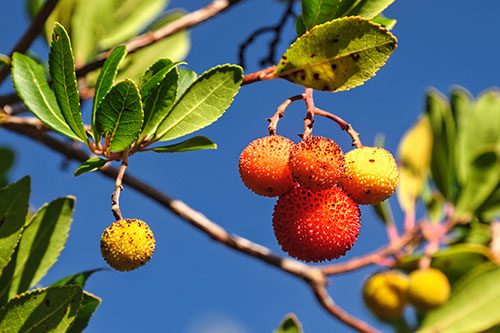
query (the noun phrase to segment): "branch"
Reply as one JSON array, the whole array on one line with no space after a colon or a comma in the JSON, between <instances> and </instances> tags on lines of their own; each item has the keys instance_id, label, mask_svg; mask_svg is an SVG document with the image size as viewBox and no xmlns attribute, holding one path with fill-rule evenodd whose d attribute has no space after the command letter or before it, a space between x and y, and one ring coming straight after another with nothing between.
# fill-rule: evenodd
<instances>
[{"instance_id":1,"label":"branch","mask_svg":"<svg viewBox=\"0 0 500 333\"><path fill-rule=\"evenodd\" d=\"M9 54L11 58L14 52L18 52L23 53L27 51L40 32L47 19L50 15L60 0L47 0L43 6L39 11L24 34L19 40ZM0 85L5 79L9 73L10 65L5 64L0 70Z\"/></svg>"},{"instance_id":2,"label":"branch","mask_svg":"<svg viewBox=\"0 0 500 333\"><path fill-rule=\"evenodd\" d=\"M122 159L122 163L118 171L116 178L115 184L115 188L112 195L112 206L111 210L116 220L122 220L123 218L120 208L119 201L121 192L123 191L123 179L126 170L128 166L128 162L129 150L127 149L123 154Z\"/></svg>"},{"instance_id":3,"label":"branch","mask_svg":"<svg viewBox=\"0 0 500 333\"><path fill-rule=\"evenodd\" d=\"M135 177L129 174L124 174L122 182L169 210L214 240L226 246L251 257L257 258L266 263L305 281L313 291L321 305L331 314L346 324L363 332L377 332L362 321L348 314L334 304L327 292L326 287L329 282L324 271L320 268L307 265L296 260L283 257L273 254L271 250L261 245L242 237L228 232L223 228L186 204L178 199L174 199ZM82 150L68 143L63 142L47 134L40 131L32 124L16 121L15 117L4 115L0 120L0 125L11 131L30 138L61 154L67 158L81 162L86 161L90 156ZM120 170L109 165L99 169L100 173L111 179L117 179Z\"/></svg>"},{"instance_id":4,"label":"branch","mask_svg":"<svg viewBox=\"0 0 500 333\"><path fill-rule=\"evenodd\" d=\"M355 131L351 124L348 123L344 120L336 115L320 109L316 108L315 110L315 114L321 116L325 117L334 121L340 126L342 130L346 131L352 139L352 146L359 148L363 147L363 146L359 137L359 132Z\"/></svg>"},{"instance_id":5,"label":"branch","mask_svg":"<svg viewBox=\"0 0 500 333\"><path fill-rule=\"evenodd\" d=\"M396 254L412 241L415 241L420 238L420 229L417 225L417 227L404 234L403 236L392 243L373 252L364 256L356 257L348 261L336 264L327 265L320 267L324 274L331 275L341 274L353 271L379 262L389 256Z\"/></svg>"}]
</instances>

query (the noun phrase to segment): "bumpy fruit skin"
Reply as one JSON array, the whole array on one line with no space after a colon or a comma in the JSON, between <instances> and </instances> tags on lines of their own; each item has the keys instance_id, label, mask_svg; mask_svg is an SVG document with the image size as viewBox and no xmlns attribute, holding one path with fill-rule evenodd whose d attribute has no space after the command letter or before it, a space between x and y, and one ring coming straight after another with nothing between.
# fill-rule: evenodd
<instances>
[{"instance_id":1,"label":"bumpy fruit skin","mask_svg":"<svg viewBox=\"0 0 500 333\"><path fill-rule=\"evenodd\" d=\"M411 303L418 309L422 311L430 310L440 306L446 302L449 298L451 289L449 281L444 273L437 269L431 268L427 269L421 269L413 271L410 275L410 281L408 291L408 297Z\"/></svg>"},{"instance_id":2,"label":"bumpy fruit skin","mask_svg":"<svg viewBox=\"0 0 500 333\"><path fill-rule=\"evenodd\" d=\"M105 229L101 237L100 244L102 256L110 266L119 271L129 271L137 268L148 262L152 257L155 247L155 241L153 233L146 223L137 219L123 219L115 222Z\"/></svg>"},{"instance_id":3,"label":"bumpy fruit skin","mask_svg":"<svg viewBox=\"0 0 500 333\"><path fill-rule=\"evenodd\" d=\"M240 176L244 184L251 190L257 194L264 196L272 197L282 195L291 189L294 185L288 162L290 151L294 144L292 141L287 138L276 135L266 136L253 141L242 151L239 161L239 168Z\"/></svg>"},{"instance_id":4,"label":"bumpy fruit skin","mask_svg":"<svg viewBox=\"0 0 500 333\"><path fill-rule=\"evenodd\" d=\"M344 175L341 182L342 186L353 199L360 204L377 204L383 201L392 195L396 188L399 178L399 174L396 162L390 152L382 148L376 147L361 147L348 152L345 156L345 168Z\"/></svg>"},{"instance_id":5,"label":"bumpy fruit skin","mask_svg":"<svg viewBox=\"0 0 500 333\"><path fill-rule=\"evenodd\" d=\"M318 262L333 259L345 254L349 250L356 240L359 232L360 224L360 211L358 205L338 186L320 190L313 190L308 187L298 186L279 198L274 208L273 219L273 226L276 238L282 249L291 256L304 261Z\"/></svg>"},{"instance_id":6,"label":"bumpy fruit skin","mask_svg":"<svg viewBox=\"0 0 500 333\"><path fill-rule=\"evenodd\" d=\"M339 182L343 173L344 163L344 157L341 148L333 140L323 137L313 136L296 144L290 153L290 157L289 164L295 181L304 186L314 189L322 189L334 186Z\"/></svg>"},{"instance_id":7,"label":"bumpy fruit skin","mask_svg":"<svg viewBox=\"0 0 500 333\"><path fill-rule=\"evenodd\" d=\"M404 274L397 271L387 271L385 272L377 273L369 277L363 287L363 298L366 305L373 314L382 320L388 321L400 318L403 314L403 312L407 303L407 292L409 284L409 278Z\"/></svg>"}]
</instances>

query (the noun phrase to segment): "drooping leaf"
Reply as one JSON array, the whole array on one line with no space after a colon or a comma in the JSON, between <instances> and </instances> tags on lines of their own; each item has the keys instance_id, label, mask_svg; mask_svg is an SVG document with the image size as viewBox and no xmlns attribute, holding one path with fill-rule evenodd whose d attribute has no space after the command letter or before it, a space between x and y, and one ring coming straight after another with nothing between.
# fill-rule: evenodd
<instances>
[{"instance_id":1,"label":"drooping leaf","mask_svg":"<svg viewBox=\"0 0 500 333\"><path fill-rule=\"evenodd\" d=\"M459 280L465 274L476 266L485 262L488 262L493 260L492 252L488 247L476 244L457 244L437 252L432 256L431 266L440 270L446 274L452 284ZM421 255L414 255L405 257L399 261L397 267L408 272L417 269Z\"/></svg>"},{"instance_id":2,"label":"drooping leaf","mask_svg":"<svg viewBox=\"0 0 500 333\"><path fill-rule=\"evenodd\" d=\"M15 159L15 155L13 150L9 148L5 147L0 147L0 188L1 188L7 185L8 181L8 174L14 163Z\"/></svg>"},{"instance_id":3,"label":"drooping leaf","mask_svg":"<svg viewBox=\"0 0 500 333\"><path fill-rule=\"evenodd\" d=\"M74 59L69 38L65 29L57 22L54 27L48 62L49 62L49 70L53 83L53 87L58 105L67 124L70 128L82 141L86 141L87 139L80 109L80 101L76 78Z\"/></svg>"},{"instance_id":4,"label":"drooping leaf","mask_svg":"<svg viewBox=\"0 0 500 333\"><path fill-rule=\"evenodd\" d=\"M186 29L174 34L155 43L141 49L127 56L121 69L119 75L119 79L128 78L133 80L137 83L141 82L142 75L148 67L157 60L161 58L167 58L175 62L185 58L190 48L190 42L189 33ZM176 20L185 15L185 11L175 10L166 13L157 20L155 22L148 31L152 31Z\"/></svg>"},{"instance_id":5,"label":"drooping leaf","mask_svg":"<svg viewBox=\"0 0 500 333\"><path fill-rule=\"evenodd\" d=\"M316 26L295 41L283 55L275 71L276 75L298 84L318 90L331 91L347 90L360 85L375 75L379 68L383 66L396 47L397 40L390 32L378 25L360 17L344 17Z\"/></svg>"},{"instance_id":6,"label":"drooping leaf","mask_svg":"<svg viewBox=\"0 0 500 333\"><path fill-rule=\"evenodd\" d=\"M457 219L466 221L470 219L475 212L481 207L500 184L500 145L484 152L479 152L478 156L474 159L469 167L468 176L463 188L460 191L455 214Z\"/></svg>"},{"instance_id":7,"label":"drooping leaf","mask_svg":"<svg viewBox=\"0 0 500 333\"><path fill-rule=\"evenodd\" d=\"M141 130L143 121L143 117L142 104L137 86L130 80L125 80L118 83L111 89L98 106L96 113L96 128L98 137L104 136L105 140L109 142L110 151L115 152L120 152L125 150L135 141Z\"/></svg>"},{"instance_id":8,"label":"drooping leaf","mask_svg":"<svg viewBox=\"0 0 500 333\"><path fill-rule=\"evenodd\" d=\"M238 66L226 64L212 68L204 73L191 85L180 99L176 103L169 114L159 126L155 136L160 141L165 141L177 138L193 132L209 125L219 118L231 104L240 87L241 82L243 75L242 68Z\"/></svg>"},{"instance_id":9,"label":"drooping leaf","mask_svg":"<svg viewBox=\"0 0 500 333\"><path fill-rule=\"evenodd\" d=\"M436 186L447 200L455 203L457 187L457 182L455 168L455 153L456 131L455 124L449 102L442 94L435 90L430 90L426 96L426 113L432 129L433 140L431 164L431 168L432 178Z\"/></svg>"},{"instance_id":10,"label":"drooping leaf","mask_svg":"<svg viewBox=\"0 0 500 333\"><path fill-rule=\"evenodd\" d=\"M80 307L77 316L72 325L68 331L68 333L80 333L86 328L91 317L101 302L100 298L86 291L83 291L82 299Z\"/></svg>"},{"instance_id":11,"label":"drooping leaf","mask_svg":"<svg viewBox=\"0 0 500 333\"><path fill-rule=\"evenodd\" d=\"M216 149L217 145L209 139L203 136L196 136L186 140L179 143L165 146L155 147L154 146L153 151L162 153L185 152L199 150Z\"/></svg>"},{"instance_id":12,"label":"drooping leaf","mask_svg":"<svg viewBox=\"0 0 500 333\"><path fill-rule=\"evenodd\" d=\"M119 67L126 54L126 46L119 46L114 49L104 63L102 68L99 74L95 87L95 91L93 103L92 120L92 126L93 134L97 133L96 129L95 118L97 107L102 100L111 89L114 81L118 72ZM99 140L99 137L94 139Z\"/></svg>"},{"instance_id":13,"label":"drooping leaf","mask_svg":"<svg viewBox=\"0 0 500 333\"><path fill-rule=\"evenodd\" d=\"M16 90L28 109L38 118L44 123L56 131L75 140L82 141L82 139L73 132L66 122L55 96L48 84L43 66L42 66L29 57L19 53L14 53L12 67L12 78Z\"/></svg>"},{"instance_id":14,"label":"drooping leaf","mask_svg":"<svg viewBox=\"0 0 500 333\"><path fill-rule=\"evenodd\" d=\"M22 237L18 245L18 249L12 259L14 266L12 276L6 282L4 274L0 279L2 283L0 286L0 298L5 298L10 299L14 296L27 290L35 285L47 272L56 261L63 248L69 233L75 200L73 197L66 197L57 199L39 209L31 219L23 232Z\"/></svg>"},{"instance_id":15,"label":"drooping leaf","mask_svg":"<svg viewBox=\"0 0 500 333\"><path fill-rule=\"evenodd\" d=\"M52 287L59 286L73 285L77 285L83 288L84 288L86 282L91 275L97 272L104 270L103 268L97 268L99 269L94 269L85 271L67 276L57 281L51 285Z\"/></svg>"},{"instance_id":16,"label":"drooping leaf","mask_svg":"<svg viewBox=\"0 0 500 333\"><path fill-rule=\"evenodd\" d=\"M416 201L422 192L425 181L429 172L433 141L432 132L428 118L425 114L406 132L401 140L398 148L398 152L400 164L400 177L398 186L397 197L401 208L405 211L414 211Z\"/></svg>"},{"instance_id":17,"label":"drooping leaf","mask_svg":"<svg viewBox=\"0 0 500 333\"><path fill-rule=\"evenodd\" d=\"M185 69L180 69L179 72L179 80L178 84L177 97L181 97L190 85L195 82L198 76L197 75L193 70Z\"/></svg>"},{"instance_id":18,"label":"drooping leaf","mask_svg":"<svg viewBox=\"0 0 500 333\"><path fill-rule=\"evenodd\" d=\"M26 176L15 183L0 189L0 272L2 271L9 261L21 236L22 231L25 223L25 218L28 211L28 207L30 191L30 178Z\"/></svg>"},{"instance_id":19,"label":"drooping leaf","mask_svg":"<svg viewBox=\"0 0 500 333\"><path fill-rule=\"evenodd\" d=\"M474 105L474 101L469 91L464 88L460 87L454 87L450 95L450 101L452 113L456 123L458 136L466 124L465 122L466 117L468 117L470 112L472 112ZM459 166L457 164L457 172L460 177L460 173ZM457 151L457 159L459 159L458 154L461 152ZM459 140L459 138L456 139Z\"/></svg>"},{"instance_id":20,"label":"drooping leaf","mask_svg":"<svg viewBox=\"0 0 500 333\"><path fill-rule=\"evenodd\" d=\"M104 166L108 161L104 159L97 157L93 157L82 163L77 168L74 173L75 177L85 173L96 171L100 168Z\"/></svg>"},{"instance_id":21,"label":"drooping leaf","mask_svg":"<svg viewBox=\"0 0 500 333\"><path fill-rule=\"evenodd\" d=\"M177 69L175 68L165 75L159 84L148 94L144 104L144 123L142 131L139 137L139 142L146 138L151 138L155 133L158 127L171 110L176 100L176 95L178 87L177 85L179 76Z\"/></svg>"},{"instance_id":22,"label":"drooping leaf","mask_svg":"<svg viewBox=\"0 0 500 333\"><path fill-rule=\"evenodd\" d=\"M458 333L481 332L499 324L500 322L500 288L500 265L494 269L490 269L470 280L455 293L453 293L450 299L446 304L427 314L418 332L423 333L439 332L442 333Z\"/></svg>"},{"instance_id":23,"label":"drooping leaf","mask_svg":"<svg viewBox=\"0 0 500 333\"><path fill-rule=\"evenodd\" d=\"M150 67L146 71L142 79L140 87L140 92L142 100L144 101L152 90L158 86L163 79L178 63L175 63L168 59L160 59Z\"/></svg>"},{"instance_id":24,"label":"drooping leaf","mask_svg":"<svg viewBox=\"0 0 500 333\"><path fill-rule=\"evenodd\" d=\"M75 319L79 310L82 297L82 289L78 286L66 286L64 287L54 287L42 289L37 289L23 294L18 297L14 298L5 306L0 309L0 332L42 332L65 333Z\"/></svg>"},{"instance_id":25,"label":"drooping leaf","mask_svg":"<svg viewBox=\"0 0 500 333\"><path fill-rule=\"evenodd\" d=\"M473 167L473 162L480 152L484 152L489 149L500 146L500 92L495 89L486 92L479 96L475 104L461 118L457 141L457 165L458 177L461 185L464 185L468 179Z\"/></svg>"},{"instance_id":26,"label":"drooping leaf","mask_svg":"<svg viewBox=\"0 0 500 333\"><path fill-rule=\"evenodd\" d=\"M272 332L274 333L303 333L302 325L298 319L295 314L291 313L286 315L280 324L280 325L277 329Z\"/></svg>"}]
</instances>

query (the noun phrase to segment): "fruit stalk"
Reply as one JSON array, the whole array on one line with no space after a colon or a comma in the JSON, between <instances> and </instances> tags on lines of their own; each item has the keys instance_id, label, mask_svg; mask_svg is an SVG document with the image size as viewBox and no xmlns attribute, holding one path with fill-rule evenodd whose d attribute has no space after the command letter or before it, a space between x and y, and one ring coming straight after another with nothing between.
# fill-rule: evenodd
<instances>
[{"instance_id":1,"label":"fruit stalk","mask_svg":"<svg viewBox=\"0 0 500 333\"><path fill-rule=\"evenodd\" d=\"M128 162L129 150L126 150L122 156L122 163L118 171L115 182L115 188L112 195L111 199L112 203L111 210L116 220L122 220L123 218L120 208L119 203L120 195L123 188L122 181L126 170L128 166Z\"/></svg>"}]
</instances>

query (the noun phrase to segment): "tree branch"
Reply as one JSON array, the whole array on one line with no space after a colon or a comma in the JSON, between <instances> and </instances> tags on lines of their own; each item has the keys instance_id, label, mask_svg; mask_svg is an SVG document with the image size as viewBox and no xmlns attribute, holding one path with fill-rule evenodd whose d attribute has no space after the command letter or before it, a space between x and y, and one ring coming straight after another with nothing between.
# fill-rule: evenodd
<instances>
[{"instance_id":1,"label":"tree branch","mask_svg":"<svg viewBox=\"0 0 500 333\"><path fill-rule=\"evenodd\" d=\"M13 48L10 53L11 58L14 52L18 52L23 53L27 51L40 32L47 19L50 15L60 0L47 0L41 9L40 9L28 28ZM10 65L5 64L0 70L0 85L5 79L9 73Z\"/></svg>"},{"instance_id":2,"label":"tree branch","mask_svg":"<svg viewBox=\"0 0 500 333\"><path fill-rule=\"evenodd\" d=\"M278 256L269 249L240 236L228 232L223 228L183 202L167 195L129 174L125 174L121 182L141 193L175 214L216 241L226 246L251 257L257 258L266 263L301 279L306 282L315 294L319 302L329 313L349 326L364 332L377 332L375 330L359 319L350 315L335 305L326 291L326 287L329 283L324 268L307 265L296 260ZM16 117L10 116L4 112L0 118L0 126L11 131L30 138L61 154L69 159L84 162L90 157L87 153L71 144L59 140L48 134L38 130L36 126L30 122L18 121ZM120 169L107 165L100 169L100 173L111 179L117 179Z\"/></svg>"}]
</instances>

